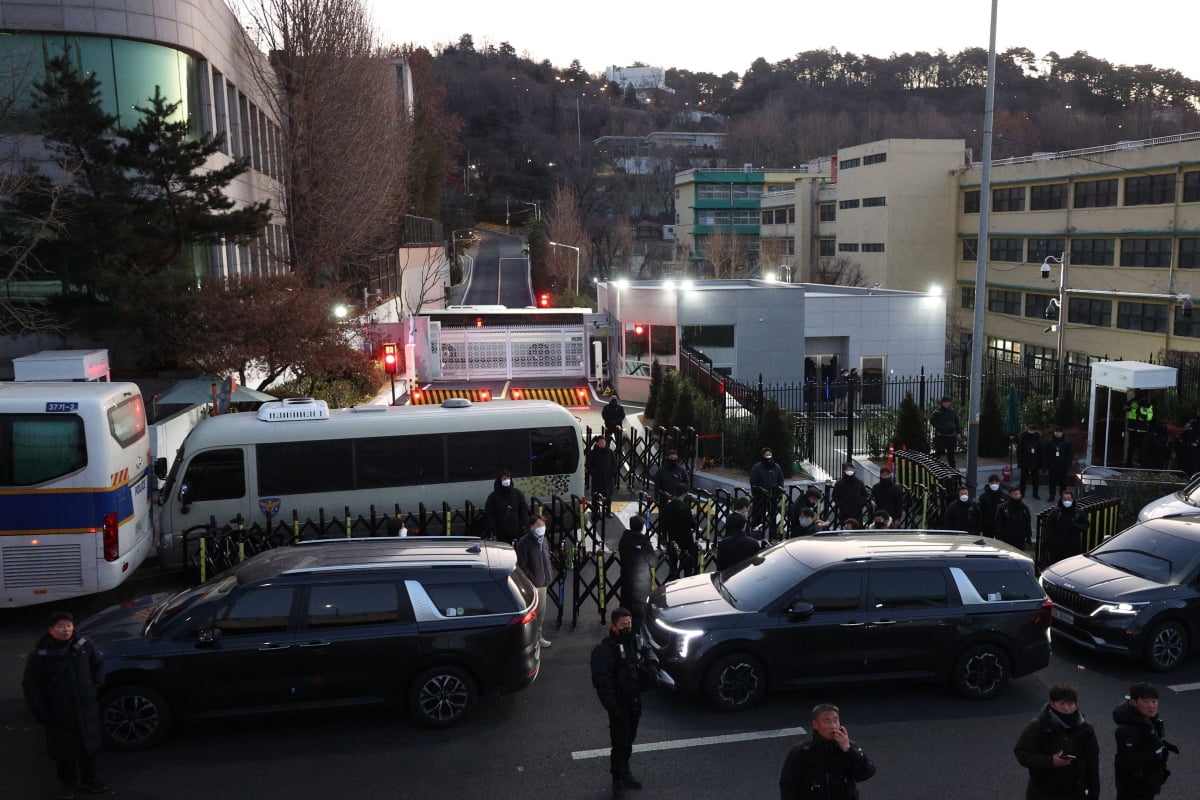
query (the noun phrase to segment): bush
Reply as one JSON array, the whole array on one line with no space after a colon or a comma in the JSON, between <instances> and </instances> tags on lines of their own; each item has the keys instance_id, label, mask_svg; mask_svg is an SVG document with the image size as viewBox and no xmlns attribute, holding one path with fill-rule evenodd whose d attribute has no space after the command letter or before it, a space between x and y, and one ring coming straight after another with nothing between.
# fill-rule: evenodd
<instances>
[{"instance_id":1,"label":"bush","mask_svg":"<svg viewBox=\"0 0 1200 800\"><path fill-rule=\"evenodd\" d=\"M655 423L664 427L669 426L674 414L674 410L679 394L679 374L674 370L665 372L662 381L662 385L657 402L657 412L654 417Z\"/></svg>"},{"instance_id":2,"label":"bush","mask_svg":"<svg viewBox=\"0 0 1200 800\"><path fill-rule=\"evenodd\" d=\"M918 452L928 453L930 449L928 434L928 423L922 411L918 406L911 392L907 392L902 401L897 414L893 442L897 450L906 449Z\"/></svg>"},{"instance_id":3,"label":"bush","mask_svg":"<svg viewBox=\"0 0 1200 800\"><path fill-rule=\"evenodd\" d=\"M785 475L791 475L795 449L794 436L794 423L791 413L781 409L774 400L766 400L761 420L758 425L753 448L746 461L751 464L759 458L762 449L771 448L776 462L782 467Z\"/></svg>"},{"instance_id":4,"label":"bush","mask_svg":"<svg viewBox=\"0 0 1200 800\"><path fill-rule=\"evenodd\" d=\"M1054 423L1068 429L1086 424L1084 418L1084 411L1081 403L1077 403L1070 392L1064 391L1059 396L1055 404Z\"/></svg>"},{"instance_id":5,"label":"bush","mask_svg":"<svg viewBox=\"0 0 1200 800\"><path fill-rule=\"evenodd\" d=\"M681 429L695 428L696 422L695 394L696 390L690 378L674 373L677 377L677 398L670 417L669 426Z\"/></svg>"},{"instance_id":6,"label":"bush","mask_svg":"<svg viewBox=\"0 0 1200 800\"><path fill-rule=\"evenodd\" d=\"M987 457L999 458L1008 454L1009 438L1003 431L1004 416L1001 406L999 395L995 381L989 381L984 391L981 408L979 448L980 455Z\"/></svg>"},{"instance_id":7,"label":"bush","mask_svg":"<svg viewBox=\"0 0 1200 800\"><path fill-rule=\"evenodd\" d=\"M663 371L658 360L656 359L652 361L649 392L644 412L645 417L651 420L656 419L658 414L658 402L662 391L663 375Z\"/></svg>"},{"instance_id":8,"label":"bush","mask_svg":"<svg viewBox=\"0 0 1200 800\"><path fill-rule=\"evenodd\" d=\"M1047 430L1053 426L1054 404L1051 398L1039 395L1031 395L1024 400L1021 409L1021 421L1023 426L1032 425L1038 429L1043 431Z\"/></svg>"},{"instance_id":9,"label":"bush","mask_svg":"<svg viewBox=\"0 0 1200 800\"><path fill-rule=\"evenodd\" d=\"M863 421L867 447L870 457L875 460L881 459L887 455L888 447L897 428L898 413L896 409L888 408L882 408L877 410L863 411L861 417Z\"/></svg>"},{"instance_id":10,"label":"bush","mask_svg":"<svg viewBox=\"0 0 1200 800\"><path fill-rule=\"evenodd\" d=\"M725 420L724 437L725 466L732 468L741 468L748 469L753 461L757 459L759 454L755 453L754 458L748 461L745 454L753 452L757 439L757 423L752 415L744 415Z\"/></svg>"}]
</instances>

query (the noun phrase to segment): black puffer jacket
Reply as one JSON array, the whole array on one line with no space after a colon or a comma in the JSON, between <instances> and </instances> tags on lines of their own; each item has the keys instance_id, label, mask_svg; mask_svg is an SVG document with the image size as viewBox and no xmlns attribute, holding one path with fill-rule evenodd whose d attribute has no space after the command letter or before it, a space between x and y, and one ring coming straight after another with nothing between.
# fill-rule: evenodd
<instances>
[{"instance_id":1,"label":"black puffer jacket","mask_svg":"<svg viewBox=\"0 0 1200 800\"><path fill-rule=\"evenodd\" d=\"M658 560L650 537L641 532L624 530L618 545L618 550L621 568L620 585L620 599L622 606L633 611L635 618L635 627L641 616L641 609L651 591L651 571Z\"/></svg>"},{"instance_id":2,"label":"black puffer jacket","mask_svg":"<svg viewBox=\"0 0 1200 800\"><path fill-rule=\"evenodd\" d=\"M1115 731L1116 747L1114 766L1118 794L1125 796L1150 797L1158 794L1170 774L1167 765L1169 753L1179 751L1164 740L1164 725L1158 717L1149 720L1128 702L1123 702L1113 710L1112 717L1117 726Z\"/></svg>"},{"instance_id":3,"label":"black puffer jacket","mask_svg":"<svg viewBox=\"0 0 1200 800\"><path fill-rule=\"evenodd\" d=\"M505 487L501 486L501 479L497 478L494 484L494 489L485 502L485 518L489 533L497 540L512 543L527 531L529 520L529 510L527 501L523 493L514 486Z\"/></svg>"},{"instance_id":4,"label":"black puffer jacket","mask_svg":"<svg viewBox=\"0 0 1200 800\"><path fill-rule=\"evenodd\" d=\"M792 748L786 757L779 780L781 800L858 800L857 783L868 779L875 774L875 766L858 745L851 741L849 751L843 752L835 741L823 738L814 732L811 740Z\"/></svg>"},{"instance_id":5,"label":"black puffer jacket","mask_svg":"<svg viewBox=\"0 0 1200 800\"><path fill-rule=\"evenodd\" d=\"M1093 799L1099 797L1099 749L1094 729L1078 711L1078 722L1068 728L1054 717L1053 711L1047 703L1038 716L1025 727L1013 749L1019 763L1030 772L1025 800ZM1053 766L1053 756L1059 752L1076 757L1069 766L1059 767Z\"/></svg>"},{"instance_id":6,"label":"black puffer jacket","mask_svg":"<svg viewBox=\"0 0 1200 800\"><path fill-rule=\"evenodd\" d=\"M652 651L640 642L639 638L631 633L620 639L611 632L593 648L590 660L592 683L603 706L611 715L640 709L640 696L643 689L652 685L658 662Z\"/></svg>"},{"instance_id":7,"label":"black puffer jacket","mask_svg":"<svg viewBox=\"0 0 1200 800\"><path fill-rule=\"evenodd\" d=\"M76 636L66 643L59 643L47 633L42 636L27 662L22 683L27 704L35 719L46 726L48 756L53 759L77 758L96 753L101 748L101 725L96 688L102 678L103 656L88 639Z\"/></svg>"}]
</instances>

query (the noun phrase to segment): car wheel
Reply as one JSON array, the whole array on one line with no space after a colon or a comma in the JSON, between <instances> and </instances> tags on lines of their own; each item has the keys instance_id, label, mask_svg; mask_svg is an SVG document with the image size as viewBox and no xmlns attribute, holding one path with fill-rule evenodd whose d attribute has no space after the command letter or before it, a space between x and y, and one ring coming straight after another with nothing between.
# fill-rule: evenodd
<instances>
[{"instance_id":1,"label":"car wheel","mask_svg":"<svg viewBox=\"0 0 1200 800\"><path fill-rule=\"evenodd\" d=\"M952 680L955 689L965 696L972 699L990 699L1000 692L1009 676L1008 655L1001 647L991 644L981 644L968 649L960 656L955 665Z\"/></svg>"},{"instance_id":2,"label":"car wheel","mask_svg":"<svg viewBox=\"0 0 1200 800\"><path fill-rule=\"evenodd\" d=\"M465 671L456 667L446 666L428 670L417 677L411 687L409 695L409 706L412 713L422 723L432 727L449 727L464 719L474 704L476 692L473 681Z\"/></svg>"},{"instance_id":3,"label":"car wheel","mask_svg":"<svg viewBox=\"0 0 1200 800\"><path fill-rule=\"evenodd\" d=\"M107 747L116 750L131 751L151 748L163 740L171 726L173 717L171 710L162 694L156 690L148 687L132 685L118 687L105 693L100 702L103 737Z\"/></svg>"},{"instance_id":4,"label":"car wheel","mask_svg":"<svg viewBox=\"0 0 1200 800\"><path fill-rule=\"evenodd\" d=\"M1166 672L1177 668L1184 660L1189 650L1189 634L1182 624L1173 619L1154 625L1146 639L1144 657L1146 666L1155 671Z\"/></svg>"},{"instance_id":5,"label":"car wheel","mask_svg":"<svg viewBox=\"0 0 1200 800\"><path fill-rule=\"evenodd\" d=\"M739 711L751 708L765 697L767 689L767 678L764 666L760 660L748 654L736 653L721 657L707 670L704 683L704 694L717 709L725 711Z\"/></svg>"}]
</instances>

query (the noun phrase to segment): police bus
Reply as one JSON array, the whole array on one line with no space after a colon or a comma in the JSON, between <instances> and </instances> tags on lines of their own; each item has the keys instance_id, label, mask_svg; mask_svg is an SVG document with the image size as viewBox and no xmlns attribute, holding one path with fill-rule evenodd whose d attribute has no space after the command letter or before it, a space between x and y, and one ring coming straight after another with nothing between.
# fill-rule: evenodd
<instances>
[{"instance_id":1,"label":"police bus","mask_svg":"<svg viewBox=\"0 0 1200 800\"><path fill-rule=\"evenodd\" d=\"M151 462L144 406L139 388L131 383L52 381L0 383L0 606L25 606L108 590L123 582L141 564L153 547L149 486Z\"/></svg>"},{"instance_id":2,"label":"police bus","mask_svg":"<svg viewBox=\"0 0 1200 800\"><path fill-rule=\"evenodd\" d=\"M184 441L159 496L158 550L162 566L180 568L186 565L184 534L213 520L224 526L241 517L247 527L292 519L294 511L300 521L316 520L323 508L328 516L341 515L346 507L355 516L368 516L373 504L379 515L415 511L420 503L439 510L443 502L461 510L467 501L482 508L501 470L507 469L526 496L584 496L584 478L579 421L560 405L539 401L498 401L474 404L464 399L451 399L439 406L362 406L330 411L322 400L298 398L264 403L256 413L227 414L201 421Z\"/></svg>"}]
</instances>

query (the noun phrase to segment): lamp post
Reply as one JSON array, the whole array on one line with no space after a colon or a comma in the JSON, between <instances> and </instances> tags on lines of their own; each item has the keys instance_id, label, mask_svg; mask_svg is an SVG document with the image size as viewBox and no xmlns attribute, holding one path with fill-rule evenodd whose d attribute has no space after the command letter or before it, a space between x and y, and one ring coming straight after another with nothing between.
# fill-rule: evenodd
<instances>
[{"instance_id":1,"label":"lamp post","mask_svg":"<svg viewBox=\"0 0 1200 800\"><path fill-rule=\"evenodd\" d=\"M567 248L575 251L576 255L575 289L575 292L578 296L580 286L579 282L580 278L580 259L581 249L575 246L549 241L548 244L554 247L558 247Z\"/></svg>"},{"instance_id":2,"label":"lamp post","mask_svg":"<svg viewBox=\"0 0 1200 800\"><path fill-rule=\"evenodd\" d=\"M1040 272L1043 279L1049 279L1051 275L1051 262L1059 265L1058 288L1058 296L1056 300L1051 301L1051 305L1055 306L1057 313L1054 327L1057 333L1057 345L1055 379L1054 391L1056 397L1060 394L1065 362L1065 326L1067 315L1065 277L1066 279L1065 251L1058 257L1050 255L1046 256L1041 267Z\"/></svg>"}]
</instances>

